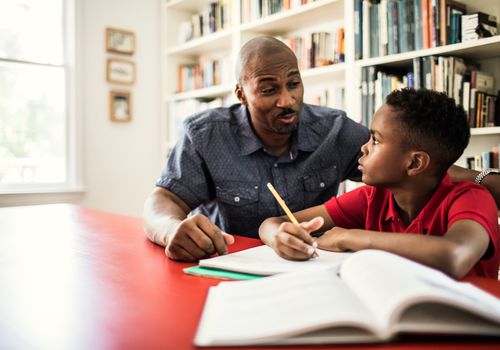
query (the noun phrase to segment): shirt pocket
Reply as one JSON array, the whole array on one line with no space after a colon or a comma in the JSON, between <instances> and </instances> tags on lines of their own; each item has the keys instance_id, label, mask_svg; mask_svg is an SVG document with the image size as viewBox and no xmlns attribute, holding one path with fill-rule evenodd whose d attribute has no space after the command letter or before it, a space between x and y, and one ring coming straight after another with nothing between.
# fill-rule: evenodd
<instances>
[{"instance_id":1,"label":"shirt pocket","mask_svg":"<svg viewBox=\"0 0 500 350\"><path fill-rule=\"evenodd\" d=\"M322 204L333 196L337 194L338 187L339 183L337 167L333 166L332 167L311 173L303 176L302 179L304 191L304 206L307 207Z\"/></svg>"},{"instance_id":2,"label":"shirt pocket","mask_svg":"<svg viewBox=\"0 0 500 350\"><path fill-rule=\"evenodd\" d=\"M221 203L226 208L226 213L232 216L233 215L237 214L236 210L240 212L243 211L256 213L258 207L259 195L259 187L256 185L243 182L227 182L222 186L216 186L216 196Z\"/></svg>"}]
</instances>

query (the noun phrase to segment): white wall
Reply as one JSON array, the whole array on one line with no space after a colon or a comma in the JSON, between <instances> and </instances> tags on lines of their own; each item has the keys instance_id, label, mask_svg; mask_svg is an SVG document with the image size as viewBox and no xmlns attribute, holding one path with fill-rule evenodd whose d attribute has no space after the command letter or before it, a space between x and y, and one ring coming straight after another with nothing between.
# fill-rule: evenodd
<instances>
[{"instance_id":1,"label":"white wall","mask_svg":"<svg viewBox=\"0 0 500 350\"><path fill-rule=\"evenodd\" d=\"M78 46L80 62L81 94L80 99L83 132L82 147L84 159L82 164L83 182L86 190L80 202L83 206L129 215L140 216L145 198L152 189L161 169L160 162L160 9L158 0L80 0L77 17L79 21L79 37L81 41ZM131 87L112 85L106 81L106 58L120 57L134 61L136 65L136 81ZM136 38L136 49L133 56L113 55L105 51L105 27L119 28L135 32ZM109 121L109 91L114 88L124 88L132 90L133 120L128 123L118 123Z\"/></svg>"}]
</instances>

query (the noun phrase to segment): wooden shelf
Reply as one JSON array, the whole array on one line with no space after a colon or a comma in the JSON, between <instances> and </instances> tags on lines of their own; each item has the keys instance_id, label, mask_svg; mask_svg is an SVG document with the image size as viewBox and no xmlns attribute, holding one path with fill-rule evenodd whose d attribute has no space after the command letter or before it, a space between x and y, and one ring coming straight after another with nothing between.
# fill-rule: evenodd
<instances>
[{"instance_id":1,"label":"wooden shelf","mask_svg":"<svg viewBox=\"0 0 500 350\"><path fill-rule=\"evenodd\" d=\"M443 46L408 52L385 56L370 58L356 61L357 67L362 67L378 65L397 66L403 66L411 64L414 58L433 55L456 56L471 59L485 59L500 56L500 36L493 36L495 37L485 38L474 41Z\"/></svg>"},{"instance_id":2,"label":"wooden shelf","mask_svg":"<svg viewBox=\"0 0 500 350\"><path fill-rule=\"evenodd\" d=\"M301 76L304 81L312 83L315 82L324 81L330 79L343 79L345 74L346 66L345 62L321 67L319 67L303 70L301 72Z\"/></svg>"},{"instance_id":3,"label":"wooden shelf","mask_svg":"<svg viewBox=\"0 0 500 350\"><path fill-rule=\"evenodd\" d=\"M471 134L472 136L481 135L492 135L499 134L500 136L500 126L495 126L497 127L491 127L475 128L471 128ZM500 142L500 137L499 139L499 144Z\"/></svg>"},{"instance_id":4,"label":"wooden shelf","mask_svg":"<svg viewBox=\"0 0 500 350\"><path fill-rule=\"evenodd\" d=\"M293 31L304 26L311 24L311 17L317 23L343 18L343 1L337 0L319 0L312 3L271 15L249 23L245 23L240 26L240 30L243 31L266 34L272 33L277 34Z\"/></svg>"},{"instance_id":5,"label":"wooden shelf","mask_svg":"<svg viewBox=\"0 0 500 350\"><path fill-rule=\"evenodd\" d=\"M167 97L167 101L176 101L194 98L214 98L226 95L232 93L234 86L233 84L226 84L224 85L220 85L208 87L206 88L189 91L174 94Z\"/></svg>"},{"instance_id":6,"label":"wooden shelf","mask_svg":"<svg viewBox=\"0 0 500 350\"><path fill-rule=\"evenodd\" d=\"M231 41L233 30L231 29L227 29L222 31L212 33L206 36L205 36L191 40L183 44L170 48L166 50L166 54L171 55L177 54L179 55L194 56L198 56L210 52L225 50L231 50Z\"/></svg>"}]
</instances>

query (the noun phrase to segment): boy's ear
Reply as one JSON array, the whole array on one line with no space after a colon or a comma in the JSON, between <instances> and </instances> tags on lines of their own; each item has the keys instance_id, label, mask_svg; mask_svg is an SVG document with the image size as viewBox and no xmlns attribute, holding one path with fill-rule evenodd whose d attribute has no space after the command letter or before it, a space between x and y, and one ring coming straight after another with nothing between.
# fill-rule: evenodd
<instances>
[{"instance_id":1,"label":"boy's ear","mask_svg":"<svg viewBox=\"0 0 500 350\"><path fill-rule=\"evenodd\" d=\"M238 99L243 105L247 105L247 102L245 94L242 86L238 83L235 88L235 93Z\"/></svg>"},{"instance_id":2,"label":"boy's ear","mask_svg":"<svg viewBox=\"0 0 500 350\"><path fill-rule=\"evenodd\" d=\"M424 151L414 151L412 152L411 152L409 160L410 160L407 170L407 174L410 176L414 176L419 174L426 170L429 167L430 163L430 157L428 153Z\"/></svg>"}]
</instances>

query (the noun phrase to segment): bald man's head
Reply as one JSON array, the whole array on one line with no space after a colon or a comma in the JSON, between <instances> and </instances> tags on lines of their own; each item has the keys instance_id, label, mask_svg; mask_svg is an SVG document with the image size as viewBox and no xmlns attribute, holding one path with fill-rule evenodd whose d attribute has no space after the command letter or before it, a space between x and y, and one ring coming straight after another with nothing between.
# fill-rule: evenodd
<instances>
[{"instance_id":1,"label":"bald man's head","mask_svg":"<svg viewBox=\"0 0 500 350\"><path fill-rule=\"evenodd\" d=\"M242 83L245 79L246 73L246 67L259 60L280 54L288 53L296 61L296 57L292 50L283 42L273 37L267 36L263 36L252 39L244 44L240 50L236 64L236 76L238 83Z\"/></svg>"}]
</instances>

